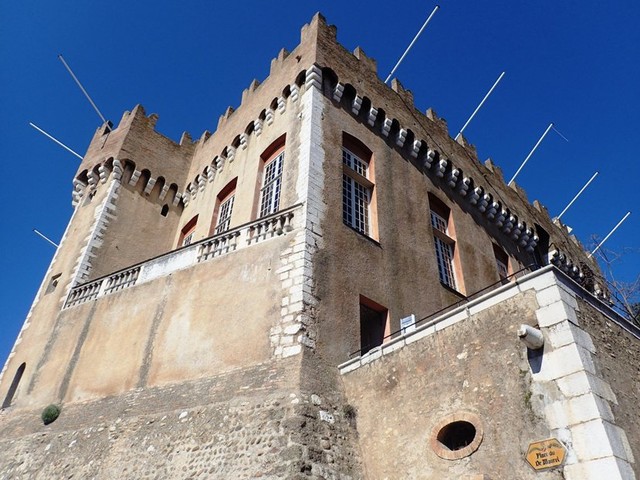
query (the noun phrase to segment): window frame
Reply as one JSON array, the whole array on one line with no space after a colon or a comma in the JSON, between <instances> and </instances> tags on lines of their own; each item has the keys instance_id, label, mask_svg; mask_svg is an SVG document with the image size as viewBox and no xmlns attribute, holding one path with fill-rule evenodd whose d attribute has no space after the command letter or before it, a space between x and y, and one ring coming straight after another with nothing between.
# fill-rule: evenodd
<instances>
[{"instance_id":1,"label":"window frame","mask_svg":"<svg viewBox=\"0 0 640 480\"><path fill-rule=\"evenodd\" d=\"M196 228L198 219L198 215L196 215L187 222L181 230L177 247L179 248L188 246L192 244L195 233Z\"/></svg>"},{"instance_id":2,"label":"window frame","mask_svg":"<svg viewBox=\"0 0 640 480\"><path fill-rule=\"evenodd\" d=\"M375 171L372 151L358 139L343 131L343 142L341 147L342 181L342 216L343 224L363 235L377 241L377 220L375 178Z\"/></svg>"},{"instance_id":3,"label":"window frame","mask_svg":"<svg viewBox=\"0 0 640 480\"><path fill-rule=\"evenodd\" d=\"M498 281L500 281L504 284L509 282L509 275L511 274L509 256L505 250L499 246L493 243L493 252L496 266L496 270L498 274Z\"/></svg>"},{"instance_id":4,"label":"window frame","mask_svg":"<svg viewBox=\"0 0 640 480\"><path fill-rule=\"evenodd\" d=\"M213 212L209 235L211 236L220 234L228 231L231 227L231 221L234 209L238 177L235 177L222 188L216 197L215 207Z\"/></svg>"},{"instance_id":5,"label":"window frame","mask_svg":"<svg viewBox=\"0 0 640 480\"><path fill-rule=\"evenodd\" d=\"M261 183L258 207L258 213L257 218L262 218L273 214L279 211L282 194L282 184L284 168L285 146L283 142L280 147L274 150L266 159L262 158L264 162L262 170ZM272 178L267 179L271 172L271 168L276 168L276 173ZM284 142L284 137L281 141Z\"/></svg>"},{"instance_id":6,"label":"window frame","mask_svg":"<svg viewBox=\"0 0 640 480\"><path fill-rule=\"evenodd\" d=\"M362 295L359 295L359 305L358 309L359 313L360 343L360 354L364 355L374 349L378 348L390 339L390 316L388 308ZM371 325L371 321L379 323L377 325ZM378 340L371 340L375 336ZM372 314L367 314L367 310ZM373 316L377 317L372 320Z\"/></svg>"},{"instance_id":7,"label":"window frame","mask_svg":"<svg viewBox=\"0 0 640 480\"><path fill-rule=\"evenodd\" d=\"M453 222L451 209L440 199L429 193L428 197L429 201L429 218L431 227L433 232L434 244L439 280L442 285L464 295L464 283L458 249L456 247L456 238L454 222Z\"/></svg>"},{"instance_id":8,"label":"window frame","mask_svg":"<svg viewBox=\"0 0 640 480\"><path fill-rule=\"evenodd\" d=\"M225 232L230 229L231 219L231 215L232 215L235 197L235 190L224 200L220 204L218 211L218 216L214 230L214 235L220 234Z\"/></svg>"}]
</instances>

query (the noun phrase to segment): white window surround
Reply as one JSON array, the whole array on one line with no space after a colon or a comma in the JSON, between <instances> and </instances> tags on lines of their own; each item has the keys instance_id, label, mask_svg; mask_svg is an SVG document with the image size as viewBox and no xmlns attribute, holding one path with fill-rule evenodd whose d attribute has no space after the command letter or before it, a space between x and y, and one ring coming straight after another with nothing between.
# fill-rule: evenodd
<instances>
[{"instance_id":1,"label":"white window surround","mask_svg":"<svg viewBox=\"0 0 640 480\"><path fill-rule=\"evenodd\" d=\"M369 179L369 166L367 162L361 159L344 147L342 148L343 170L343 222L363 234L369 236L371 227L370 222L370 206L372 194L373 184Z\"/></svg>"},{"instance_id":2,"label":"white window surround","mask_svg":"<svg viewBox=\"0 0 640 480\"><path fill-rule=\"evenodd\" d=\"M282 179L284 150L267 163L264 168L263 185L261 189L261 197L259 217L263 217L274 213L278 211L282 184Z\"/></svg>"}]
</instances>

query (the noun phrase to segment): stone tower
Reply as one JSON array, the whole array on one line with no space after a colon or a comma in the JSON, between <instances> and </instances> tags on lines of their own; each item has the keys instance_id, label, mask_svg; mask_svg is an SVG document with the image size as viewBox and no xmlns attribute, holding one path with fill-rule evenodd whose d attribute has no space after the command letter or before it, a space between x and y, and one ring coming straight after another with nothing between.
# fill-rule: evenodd
<instances>
[{"instance_id":1,"label":"stone tower","mask_svg":"<svg viewBox=\"0 0 640 480\"><path fill-rule=\"evenodd\" d=\"M519 186L507 186L497 165L479 162L473 146L449 136L446 123L430 110L423 114L414 107L412 94L395 79L390 88L377 78L376 62L358 48L351 54L336 41L336 29L318 15L302 28L300 44L291 53L281 50L264 82L253 81L243 93L241 105L221 115L216 131L193 140L185 133L178 144L153 130L157 119L138 105L117 124L99 127L73 181L73 215L0 378L0 478L72 478L459 479L635 479L640 445L638 411L640 332L610 308L596 266L573 237L536 202L531 206ZM538 469L526 459L533 443L553 437L566 453L559 463ZM57 421L43 427L39 412L49 404L62 405Z\"/></svg>"}]
</instances>

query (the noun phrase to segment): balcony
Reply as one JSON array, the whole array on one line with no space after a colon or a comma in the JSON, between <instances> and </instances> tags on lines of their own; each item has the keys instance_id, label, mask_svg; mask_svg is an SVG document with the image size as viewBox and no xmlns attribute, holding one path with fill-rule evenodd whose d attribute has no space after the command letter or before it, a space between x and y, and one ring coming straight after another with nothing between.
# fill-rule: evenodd
<instances>
[{"instance_id":1,"label":"balcony","mask_svg":"<svg viewBox=\"0 0 640 480\"><path fill-rule=\"evenodd\" d=\"M300 208L302 204L298 204L270 215L215 235L200 241L86 283L73 287L67 297L63 309L70 308L90 301L106 295L168 275L175 271L263 242L271 238L285 234L291 231L294 212Z\"/></svg>"}]
</instances>

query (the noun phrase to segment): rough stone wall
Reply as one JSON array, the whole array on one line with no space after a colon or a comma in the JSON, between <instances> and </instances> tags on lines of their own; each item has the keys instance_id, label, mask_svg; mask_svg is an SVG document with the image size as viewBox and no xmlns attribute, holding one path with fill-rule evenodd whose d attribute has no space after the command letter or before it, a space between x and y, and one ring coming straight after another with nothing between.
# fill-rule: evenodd
<instances>
[{"instance_id":1,"label":"rough stone wall","mask_svg":"<svg viewBox=\"0 0 640 480\"><path fill-rule=\"evenodd\" d=\"M61 415L52 425L42 426L38 410L21 411L19 415L0 414L0 479L94 478L99 479L224 479L233 478L298 479L302 478L343 480L359 478L358 465L352 445L353 427L341 411L320 396L297 389L298 360L291 359L240 370L198 381L156 388L140 389L121 395L63 407Z\"/></svg>"},{"instance_id":2,"label":"rough stone wall","mask_svg":"<svg viewBox=\"0 0 640 480\"><path fill-rule=\"evenodd\" d=\"M615 394L615 399L611 406L616 423L625 430L629 445L636 460L634 472L640 479L640 408L638 402L640 395L640 339L605 316L590 304L579 299L577 314L581 327L590 334L596 349L593 356L600 375L608 383Z\"/></svg>"}]
</instances>

